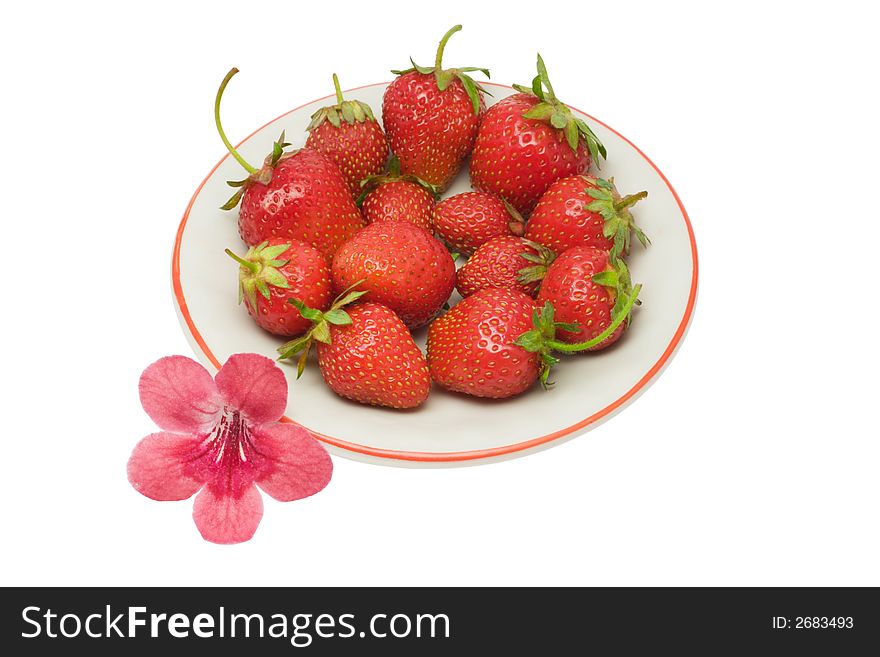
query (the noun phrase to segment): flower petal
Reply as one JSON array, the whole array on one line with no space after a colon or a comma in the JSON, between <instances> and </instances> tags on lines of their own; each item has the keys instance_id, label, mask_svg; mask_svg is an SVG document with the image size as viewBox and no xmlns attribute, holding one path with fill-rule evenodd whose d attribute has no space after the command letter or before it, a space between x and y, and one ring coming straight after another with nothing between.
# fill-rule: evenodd
<instances>
[{"instance_id":1,"label":"flower petal","mask_svg":"<svg viewBox=\"0 0 880 657\"><path fill-rule=\"evenodd\" d=\"M179 356L169 356L161 359L149 366L141 376L139 384L140 397L143 408L158 426L165 431L188 433L206 432L213 425L222 404L217 388L211 376L205 368L190 358Z\"/></svg>"},{"instance_id":2,"label":"flower petal","mask_svg":"<svg viewBox=\"0 0 880 657\"><path fill-rule=\"evenodd\" d=\"M189 435L162 432L152 434L140 441L133 451L127 465L128 478L133 487L139 492L149 498L162 501L183 500L192 496L203 486L204 481L190 466L200 450L201 440L197 437Z\"/></svg>"},{"instance_id":3,"label":"flower petal","mask_svg":"<svg viewBox=\"0 0 880 657\"><path fill-rule=\"evenodd\" d=\"M222 544L242 543L253 537L263 515L263 503L261 495L254 485L250 485L239 497L221 494L211 486L206 486L196 498L193 510L193 518L198 529L204 539L211 542Z\"/></svg>"},{"instance_id":4,"label":"flower petal","mask_svg":"<svg viewBox=\"0 0 880 657\"><path fill-rule=\"evenodd\" d=\"M263 470L256 479L257 484L272 497L280 501L292 501L313 495L323 489L331 479L333 466L329 455L321 444L307 431L301 427L288 423L275 423L262 426L254 430L254 448L266 459L262 465Z\"/></svg>"},{"instance_id":5,"label":"flower petal","mask_svg":"<svg viewBox=\"0 0 880 657\"><path fill-rule=\"evenodd\" d=\"M232 355L226 362L215 377L216 383L227 405L240 411L253 424L258 424L277 421L285 411L288 391L287 382L282 370L271 359L257 354L244 353Z\"/></svg>"}]
</instances>

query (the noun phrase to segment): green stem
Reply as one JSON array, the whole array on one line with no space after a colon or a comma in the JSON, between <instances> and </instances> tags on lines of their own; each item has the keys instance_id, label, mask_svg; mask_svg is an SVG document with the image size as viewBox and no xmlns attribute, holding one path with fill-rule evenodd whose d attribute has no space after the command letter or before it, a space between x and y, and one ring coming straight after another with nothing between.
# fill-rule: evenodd
<instances>
[{"instance_id":1,"label":"green stem","mask_svg":"<svg viewBox=\"0 0 880 657\"><path fill-rule=\"evenodd\" d=\"M337 104L340 104L344 101L343 96L339 81L337 75L333 72L333 80L335 89Z\"/></svg>"},{"instance_id":2,"label":"green stem","mask_svg":"<svg viewBox=\"0 0 880 657\"><path fill-rule=\"evenodd\" d=\"M442 70L441 64L444 51L446 44L452 35L462 29L462 25L455 25L444 35L439 44L435 60L435 73Z\"/></svg>"},{"instance_id":3,"label":"green stem","mask_svg":"<svg viewBox=\"0 0 880 657\"><path fill-rule=\"evenodd\" d=\"M331 306L331 309L337 309L342 308L344 304L340 304L347 294L366 281L366 278L362 278L349 286L339 294L335 298Z\"/></svg>"},{"instance_id":4,"label":"green stem","mask_svg":"<svg viewBox=\"0 0 880 657\"><path fill-rule=\"evenodd\" d=\"M227 248L224 252L232 258L242 266L248 268L252 272L256 274L259 270L260 266L256 263L247 260L239 256Z\"/></svg>"},{"instance_id":5,"label":"green stem","mask_svg":"<svg viewBox=\"0 0 880 657\"><path fill-rule=\"evenodd\" d=\"M548 340L545 344L554 350L567 353L571 353L586 350L599 344L609 337L616 330L629 314L637 299L641 288L641 283L634 287L632 292L626 303L617 316L604 331L589 341L571 344L561 342L554 340Z\"/></svg>"},{"instance_id":6,"label":"green stem","mask_svg":"<svg viewBox=\"0 0 880 657\"><path fill-rule=\"evenodd\" d=\"M220 118L220 104L221 98L227 85L234 75L239 72L237 68L232 68L226 75L219 88L215 99L214 110L215 121L217 129L224 144L230 153L248 173L254 173L258 170L250 165L236 150L229 141L223 129Z\"/></svg>"},{"instance_id":7,"label":"green stem","mask_svg":"<svg viewBox=\"0 0 880 657\"><path fill-rule=\"evenodd\" d=\"M648 191L642 191L638 193L629 195L614 203L614 210L618 212L633 205L648 196Z\"/></svg>"}]
</instances>

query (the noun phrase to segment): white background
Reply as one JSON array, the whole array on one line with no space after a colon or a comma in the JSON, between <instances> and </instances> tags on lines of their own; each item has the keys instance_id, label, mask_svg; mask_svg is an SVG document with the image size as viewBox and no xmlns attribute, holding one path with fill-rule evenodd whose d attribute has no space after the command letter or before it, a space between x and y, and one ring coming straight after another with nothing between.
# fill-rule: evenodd
<instances>
[{"instance_id":1,"label":"white background","mask_svg":"<svg viewBox=\"0 0 880 657\"><path fill-rule=\"evenodd\" d=\"M860 3L731 3L728 8L694 3L442 3L443 9L391 9L389 4L262 2L256 3L16 3L5 9L1 106L4 272L0 501L3 507L1 584L224 585L444 584L615 585L655 584L880 585L878 493L876 250L879 246L877 37ZM164 354L191 354L173 311L169 280L171 246L177 225L193 190L224 152L210 115L216 86L232 64L242 69L224 103L225 125L234 142L288 109L332 92L330 73L337 71L345 88L390 79L389 69L431 61L439 35L458 21L465 25L447 49L447 64L490 66L495 82L529 82L540 49L559 97L609 123L646 152L675 185L692 219L700 253L700 294L691 330L668 370L633 406L596 430L549 451L496 465L442 470L416 470L371 466L336 458L334 479L325 492L303 502L283 504L269 500L257 536L248 544L226 548L202 542L190 518L191 502L152 503L128 486L124 466L133 445L154 426L140 408L136 387L141 369Z\"/></svg>"}]
</instances>

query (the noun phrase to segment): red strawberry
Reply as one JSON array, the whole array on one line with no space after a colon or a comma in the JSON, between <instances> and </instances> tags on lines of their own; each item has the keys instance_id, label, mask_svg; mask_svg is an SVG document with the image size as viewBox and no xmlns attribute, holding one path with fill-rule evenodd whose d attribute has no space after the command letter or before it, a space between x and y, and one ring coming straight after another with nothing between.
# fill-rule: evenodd
<instances>
[{"instance_id":1,"label":"red strawberry","mask_svg":"<svg viewBox=\"0 0 880 657\"><path fill-rule=\"evenodd\" d=\"M525 229L525 224L520 214L508 203L498 196L481 192L466 192L449 197L436 205L433 212L433 222L436 233L454 249L468 255L472 253L488 240L501 235L522 235Z\"/></svg>"},{"instance_id":2,"label":"red strawberry","mask_svg":"<svg viewBox=\"0 0 880 657\"><path fill-rule=\"evenodd\" d=\"M501 100L487 111L479 129L470 162L470 174L472 187L504 197L524 215L530 213L540 197L553 181L564 176L583 173L588 169L591 162L606 156L605 148L585 122L574 117L569 108L556 98L542 59L538 54L538 75L533 81L531 89L514 84L519 93Z\"/></svg>"},{"instance_id":3,"label":"red strawberry","mask_svg":"<svg viewBox=\"0 0 880 657\"><path fill-rule=\"evenodd\" d=\"M536 309L534 299L514 289L488 288L479 291L463 300L430 325L427 342L427 358L432 379L446 389L475 396L499 399L519 394L530 388L538 378L541 370L539 354L530 352L514 343L518 337L532 329L532 317Z\"/></svg>"},{"instance_id":4,"label":"red strawberry","mask_svg":"<svg viewBox=\"0 0 880 657\"><path fill-rule=\"evenodd\" d=\"M244 242L251 247L275 236L303 241L317 248L329 260L339 246L363 225L363 221L346 182L336 165L319 152L308 148L285 153L284 132L259 170L246 162L230 143L223 131L219 116L220 100L228 82L239 71L233 68L222 82L215 99L215 119L220 136L230 153L250 174L246 179L228 183L239 189L222 208L228 210L234 208L240 201L239 232Z\"/></svg>"},{"instance_id":5,"label":"red strawberry","mask_svg":"<svg viewBox=\"0 0 880 657\"><path fill-rule=\"evenodd\" d=\"M331 278L336 291L356 286L367 291L366 300L382 303L398 314L410 329L425 325L441 308L452 292L455 281L455 265L447 249L427 231L407 222L387 221L369 225L360 231L337 251L331 267Z\"/></svg>"},{"instance_id":6,"label":"red strawberry","mask_svg":"<svg viewBox=\"0 0 880 657\"><path fill-rule=\"evenodd\" d=\"M538 378L546 389L552 385L548 380L551 367L559 362L552 352L574 352L592 348L608 340L628 318L641 286L637 286L627 295L621 294L611 322L590 340L573 345L556 339L557 331L578 331L577 325L556 321L553 303L548 301L540 308L530 297L518 291L504 288L485 288L466 298L431 324L428 334L427 357L432 379L447 389L481 397L504 398L525 392Z\"/></svg>"},{"instance_id":7,"label":"red strawberry","mask_svg":"<svg viewBox=\"0 0 880 657\"><path fill-rule=\"evenodd\" d=\"M317 343L318 362L321 373L328 386L338 395L361 403L403 409L419 406L427 399L430 387L430 379L426 361L409 332L397 315L385 306L375 303L359 303L343 310L343 306L361 296L364 292L350 292L335 301L329 310L323 312L310 308L297 301L293 301L303 315L315 324L308 334L279 348L280 358L290 358L299 353L298 376L302 374L312 344Z\"/></svg>"},{"instance_id":8,"label":"red strawberry","mask_svg":"<svg viewBox=\"0 0 880 657\"><path fill-rule=\"evenodd\" d=\"M381 221L404 221L412 223L432 233L433 227L431 214L437 197L437 191L435 187L410 174L400 175L400 164L396 157L391 157L388 173L369 177L361 183L363 190L358 202L365 220L369 224Z\"/></svg>"},{"instance_id":9,"label":"red strawberry","mask_svg":"<svg viewBox=\"0 0 880 657\"><path fill-rule=\"evenodd\" d=\"M567 342L565 338L557 337L558 333L578 334L581 330L581 324L557 321L554 304L548 300L533 315L533 328L520 335L513 343L527 351L538 355L540 366L540 379L545 390L554 384L548 381L550 369L560 361L553 352L572 353L603 348L618 338L629 322L633 305L637 303L641 285L637 285L630 290L621 284L618 288L617 302L612 310L611 318L604 328L595 332L591 338L582 342ZM619 284L622 279L617 279L620 269L613 272L604 272L596 275L595 282ZM581 300L575 285L569 300L563 296L557 300L564 305L571 301L577 302ZM563 315L580 315L575 313L564 312ZM587 317L584 322L589 325L591 318ZM593 332L585 328L587 333Z\"/></svg>"},{"instance_id":10,"label":"red strawberry","mask_svg":"<svg viewBox=\"0 0 880 657\"><path fill-rule=\"evenodd\" d=\"M534 242L516 236L507 235L493 238L481 246L477 250L463 266L458 269L456 286L462 297L467 297L482 289L494 287L514 289L534 297L537 292L539 283L545 274L548 266L555 256L550 250Z\"/></svg>"},{"instance_id":11,"label":"red strawberry","mask_svg":"<svg viewBox=\"0 0 880 657\"><path fill-rule=\"evenodd\" d=\"M573 326L561 330L557 336L560 341L571 344L580 343L594 339L609 328L633 295L629 272L622 259L614 259L604 250L586 246L576 246L558 256L549 268L543 280L538 297L538 303L550 302L555 310L556 320ZM629 310L613 332L599 343L587 348L591 351L606 348L619 339L629 323ZM638 288L632 301L637 303Z\"/></svg>"},{"instance_id":12,"label":"red strawberry","mask_svg":"<svg viewBox=\"0 0 880 657\"><path fill-rule=\"evenodd\" d=\"M291 337L304 333L311 325L294 307L287 303L289 299L296 298L315 308L323 310L329 305L331 298L331 285L328 267L324 258L318 250L303 242L274 237L256 246L251 247L243 258L226 249L226 253L239 263L239 304L244 300L247 311L260 327L274 334Z\"/></svg>"},{"instance_id":13,"label":"red strawberry","mask_svg":"<svg viewBox=\"0 0 880 657\"><path fill-rule=\"evenodd\" d=\"M389 150L384 131L375 118L369 105L360 101L345 101L335 72L333 78L336 94L336 104L322 108L315 112L307 129L309 133L305 146L320 151L338 166L355 197L359 194L361 181L369 176L381 173L385 167Z\"/></svg>"},{"instance_id":14,"label":"red strawberry","mask_svg":"<svg viewBox=\"0 0 880 657\"><path fill-rule=\"evenodd\" d=\"M482 95L484 91L467 73L480 70L488 77L488 69L469 67L443 70L441 65L444 48L449 38L462 27L458 24L445 34L438 47L434 67L422 67L412 62L414 67L401 71L391 71L399 76L388 86L383 99L383 120L393 153L400 159L403 173L411 173L443 190L447 187L472 149L480 119L486 108Z\"/></svg>"},{"instance_id":15,"label":"red strawberry","mask_svg":"<svg viewBox=\"0 0 880 657\"><path fill-rule=\"evenodd\" d=\"M555 181L541 197L530 218L526 230L526 237L561 253L575 246L591 246L608 251L614 250L614 256L628 254L631 236L633 232L643 246L648 246L648 238L635 223L629 208L648 194L644 191L621 198L613 183L613 179L605 180L589 176L569 176Z\"/></svg>"}]
</instances>

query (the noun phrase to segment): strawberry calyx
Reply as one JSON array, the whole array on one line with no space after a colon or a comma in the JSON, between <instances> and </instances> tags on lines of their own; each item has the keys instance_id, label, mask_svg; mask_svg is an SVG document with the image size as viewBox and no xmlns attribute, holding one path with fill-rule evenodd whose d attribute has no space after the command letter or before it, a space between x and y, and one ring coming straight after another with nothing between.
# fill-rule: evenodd
<instances>
[{"instance_id":1,"label":"strawberry calyx","mask_svg":"<svg viewBox=\"0 0 880 657\"><path fill-rule=\"evenodd\" d=\"M419 185L431 194L435 201L439 199L440 195L438 187L424 180L413 174L401 174L401 168L399 160L396 156L392 155L389 160L387 172L370 176L360 182L361 189L361 193L356 201L356 206L361 207L366 197L369 193L381 185L392 182L401 181L409 182Z\"/></svg>"},{"instance_id":2,"label":"strawberry calyx","mask_svg":"<svg viewBox=\"0 0 880 657\"><path fill-rule=\"evenodd\" d=\"M477 71L482 72L487 78L491 77L488 69L480 67L467 67L446 69L442 69L442 59L446 44L452 35L462 29L462 25L455 25L446 32L439 44L436 54L434 67L426 67L420 66L411 58L412 67L402 70L391 70L394 75L401 75L415 71L425 75L434 74L438 89L442 92L447 89L454 79L458 79L463 86L470 100L475 115L479 115L480 109L480 94L484 93L491 96L491 94L468 74Z\"/></svg>"},{"instance_id":3,"label":"strawberry calyx","mask_svg":"<svg viewBox=\"0 0 880 657\"><path fill-rule=\"evenodd\" d=\"M598 165L598 161L600 154L603 159L607 158L606 148L601 142L586 122L574 116L570 109L556 97L548 76L545 64L540 54L537 54L537 74L530 87L514 84L513 86L517 91L534 96L540 101L522 115L526 118L542 121L563 132L567 143L573 151L577 151L580 140L583 139L591 155L593 161Z\"/></svg>"},{"instance_id":4,"label":"strawberry calyx","mask_svg":"<svg viewBox=\"0 0 880 657\"><path fill-rule=\"evenodd\" d=\"M534 328L520 335L513 343L530 352L537 353L540 359L540 372L539 377L542 385L545 389L551 387L554 383L548 380L551 368L559 362L559 358L553 355L551 345L555 340L557 329L577 331L577 324L555 322L555 307L548 300L541 309L535 308L532 314L532 323Z\"/></svg>"},{"instance_id":5,"label":"strawberry calyx","mask_svg":"<svg viewBox=\"0 0 880 657\"><path fill-rule=\"evenodd\" d=\"M643 191L623 197L619 194L614 184L613 177L606 180L599 178L588 178L596 187L587 187L585 191L594 200L584 207L588 210L600 214L604 220L603 235L614 240L611 252L613 260L619 256L628 254L630 249L631 235L634 234L645 249L650 244L650 240L644 232L637 226L629 208L639 201L647 197L647 191Z\"/></svg>"},{"instance_id":6,"label":"strawberry calyx","mask_svg":"<svg viewBox=\"0 0 880 657\"><path fill-rule=\"evenodd\" d=\"M293 155L296 151L285 152L283 149L291 145L285 141L285 133L283 130L278 140L273 143L273 150L265 159L263 165L260 169L254 169L247 178L235 181L227 181L227 185L236 189L236 191L225 204L220 207L224 210L231 210L237 206L246 190L254 183L259 183L267 185L271 182L275 167L282 160Z\"/></svg>"},{"instance_id":7,"label":"strawberry calyx","mask_svg":"<svg viewBox=\"0 0 880 657\"><path fill-rule=\"evenodd\" d=\"M536 282L542 281L546 274L549 267L555 259L557 254L550 249L536 242L522 238L525 243L537 252L536 254L526 251L519 255L531 264L518 270L517 281L526 285Z\"/></svg>"},{"instance_id":8,"label":"strawberry calyx","mask_svg":"<svg viewBox=\"0 0 880 657\"><path fill-rule=\"evenodd\" d=\"M267 184L271 181L274 168L281 160L294 154L294 152L285 152L283 149L291 145L285 141L285 134L282 130L279 140L274 143L272 151L264 160L262 167L258 169L247 162L232 145L225 134L220 118L220 102L226 87L231 79L239 72L237 68L232 68L221 83L215 98L214 111L215 123L221 139L229 152L233 157L249 174L246 178L236 181L227 181L228 185L237 189L233 196L220 208L224 210L230 210L236 207L249 186L256 182Z\"/></svg>"},{"instance_id":9,"label":"strawberry calyx","mask_svg":"<svg viewBox=\"0 0 880 657\"><path fill-rule=\"evenodd\" d=\"M592 275L592 282L604 286L615 302L612 311L612 319L617 313L623 312L623 308L627 303L634 289L629 270L625 262L619 258L612 258L606 270ZM623 319L630 321L632 304ZM641 305L637 293L632 305ZM635 286L640 289L641 285Z\"/></svg>"},{"instance_id":10,"label":"strawberry calyx","mask_svg":"<svg viewBox=\"0 0 880 657\"><path fill-rule=\"evenodd\" d=\"M301 377L306 365L307 359L312 346L315 341L327 344L332 344L330 329L331 325L339 326L351 324L352 320L349 314L342 308L363 296L367 291L353 290L364 281L360 280L341 293L326 311L322 311L306 306L300 299L289 299L288 302L296 307L304 318L312 322L312 326L305 334L286 343L277 349L279 354L278 360L288 359L298 354L297 367L297 380Z\"/></svg>"},{"instance_id":11,"label":"strawberry calyx","mask_svg":"<svg viewBox=\"0 0 880 657\"><path fill-rule=\"evenodd\" d=\"M243 257L236 254L229 249L225 249L225 253L239 263L239 304L246 297L252 308L256 309L257 295L258 291L267 301L271 298L270 286L285 289L290 288L287 280L278 268L282 267L290 261L278 259L280 255L290 248L290 244L268 246L268 241L259 244L250 248Z\"/></svg>"},{"instance_id":12,"label":"strawberry calyx","mask_svg":"<svg viewBox=\"0 0 880 657\"><path fill-rule=\"evenodd\" d=\"M336 97L336 104L321 108L311 115L311 121L305 130L312 131L326 121L335 127L340 128L343 122L350 124L361 123L367 121L376 121L370 106L362 101L354 100L344 100L337 75L333 73L333 79Z\"/></svg>"},{"instance_id":13,"label":"strawberry calyx","mask_svg":"<svg viewBox=\"0 0 880 657\"><path fill-rule=\"evenodd\" d=\"M614 289L616 296L609 326L594 338L580 343L566 343L555 338L558 329L575 332L581 327L577 322L571 323L556 322L554 305L548 300L540 310L536 308L532 317L533 328L519 336L513 343L528 351L539 354L541 367L539 377L543 387L548 390L553 384L549 379L550 371L560 360L553 352L572 353L587 350L598 345L612 335L624 321L630 323L633 306L641 304L638 298L642 285L638 284L630 288L630 279L628 270L622 260L618 260L611 270L598 273L593 276L594 282Z\"/></svg>"},{"instance_id":14,"label":"strawberry calyx","mask_svg":"<svg viewBox=\"0 0 880 657\"><path fill-rule=\"evenodd\" d=\"M511 204L506 199L502 197L501 200L506 210L510 216L508 227L513 235L521 237L524 234L526 223L520 212Z\"/></svg>"}]
</instances>

